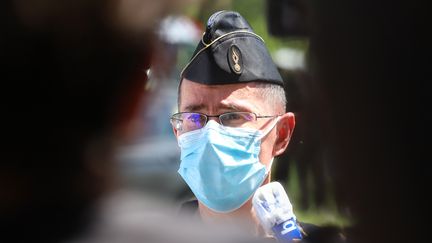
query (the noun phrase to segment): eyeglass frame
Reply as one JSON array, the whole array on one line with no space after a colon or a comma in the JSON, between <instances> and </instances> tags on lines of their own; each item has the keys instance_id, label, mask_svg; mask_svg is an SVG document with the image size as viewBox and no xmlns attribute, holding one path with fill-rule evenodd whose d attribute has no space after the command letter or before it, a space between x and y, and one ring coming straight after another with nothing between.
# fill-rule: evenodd
<instances>
[{"instance_id":1,"label":"eyeglass frame","mask_svg":"<svg viewBox=\"0 0 432 243\"><path fill-rule=\"evenodd\" d=\"M279 115L270 115L260 116L253 112L245 111L229 111L231 112L227 112L217 115L209 115L199 112L180 112L173 114L170 118L171 124L174 125L173 122L173 120L182 121L181 119L175 118L174 117L174 116L187 113L191 113L203 115L206 119L206 120L202 127L194 130L190 130L190 131L194 131L203 128L208 123L209 119L210 118L214 117L218 118L220 124L225 127L230 127L223 124L220 118L221 116L233 113L246 113L253 114L254 118L255 116L254 122L256 122L258 118L274 118L282 115L278 114Z\"/></svg>"}]
</instances>

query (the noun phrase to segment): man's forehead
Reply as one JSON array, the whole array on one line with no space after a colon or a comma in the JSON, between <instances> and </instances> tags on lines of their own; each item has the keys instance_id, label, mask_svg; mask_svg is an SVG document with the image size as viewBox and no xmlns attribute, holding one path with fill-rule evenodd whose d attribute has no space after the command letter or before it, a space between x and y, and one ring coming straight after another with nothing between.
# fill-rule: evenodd
<instances>
[{"instance_id":1,"label":"man's forehead","mask_svg":"<svg viewBox=\"0 0 432 243\"><path fill-rule=\"evenodd\" d=\"M236 110L257 111L255 110L262 105L259 104L264 102L256 84L252 83L242 84L208 85L197 83L187 80L183 80L180 93L181 97L181 105L182 109L193 110L202 110L207 109L210 107L216 107L219 109Z\"/></svg>"}]
</instances>

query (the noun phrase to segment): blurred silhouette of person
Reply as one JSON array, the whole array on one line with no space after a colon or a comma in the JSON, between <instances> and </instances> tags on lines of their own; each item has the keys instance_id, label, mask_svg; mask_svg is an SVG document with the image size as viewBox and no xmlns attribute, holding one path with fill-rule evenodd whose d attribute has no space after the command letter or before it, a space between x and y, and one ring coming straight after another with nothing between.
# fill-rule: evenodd
<instances>
[{"instance_id":1,"label":"blurred silhouette of person","mask_svg":"<svg viewBox=\"0 0 432 243\"><path fill-rule=\"evenodd\" d=\"M427 168L429 157L427 148L430 131L427 99L430 95L427 83L430 79L430 71L428 58L430 51L430 43L426 3L418 1L340 1L336 0L324 1L310 0L309 4L310 10L311 59L313 74L308 91L313 98L304 110L307 113L319 112L317 116L308 116L317 118L321 128L320 144L325 144L326 152L326 161L337 203L352 219L352 225L346 229L345 235L347 242L427 242L428 215L430 200L426 199L428 181ZM324 237L332 229L326 228L309 235L309 242L335 242L335 239ZM317 121L307 120L308 125Z\"/></svg>"},{"instance_id":2,"label":"blurred silhouette of person","mask_svg":"<svg viewBox=\"0 0 432 243\"><path fill-rule=\"evenodd\" d=\"M1 202L0 209L2 232L1 238L18 241L26 239L43 242L53 242L66 239L85 228L96 200L109 191L115 173L112 161L113 143L119 136L122 128L133 115L135 103L140 99L146 79L145 70L149 68L151 53L151 37L149 29L143 31L144 36L131 40L111 23L108 1L99 1L90 3L59 1L28 2L22 1L2 1L0 9L3 34L1 38L1 65L3 121L2 134L5 144L2 148L1 179Z\"/></svg>"},{"instance_id":3,"label":"blurred silhouette of person","mask_svg":"<svg viewBox=\"0 0 432 243\"><path fill-rule=\"evenodd\" d=\"M128 140L129 124L137 112L139 101L145 97L146 72L150 66L155 38L153 32L154 25L164 13L178 6L177 1L43 1L16 1L0 2L0 24L2 31L0 42L2 93L1 98L2 122L1 131L3 142L0 167L0 242L11 242L189 242L216 241L195 227L184 227L187 223L179 224L168 217L161 217L162 209L146 205L146 201L132 200L121 206L123 195L114 195L104 203L116 189L117 174L114 157L117 145Z\"/></svg>"},{"instance_id":4,"label":"blurred silhouette of person","mask_svg":"<svg viewBox=\"0 0 432 243\"><path fill-rule=\"evenodd\" d=\"M430 131L429 106L426 99L430 95L426 85L430 79L429 62L423 57L428 57L430 52L430 43L427 37L430 31L427 26L426 6L418 1L405 2L399 1L336 1L312 1L313 10L311 47L314 75L312 93L315 97L311 106L318 107L321 112L318 117L324 134L321 138L321 143L326 143L329 150L327 159L337 202L339 206L346 209L352 217L353 225L347 230L347 242L426 242L428 222L429 200L425 199L427 192L427 166L429 158L427 147Z\"/></svg>"}]
</instances>

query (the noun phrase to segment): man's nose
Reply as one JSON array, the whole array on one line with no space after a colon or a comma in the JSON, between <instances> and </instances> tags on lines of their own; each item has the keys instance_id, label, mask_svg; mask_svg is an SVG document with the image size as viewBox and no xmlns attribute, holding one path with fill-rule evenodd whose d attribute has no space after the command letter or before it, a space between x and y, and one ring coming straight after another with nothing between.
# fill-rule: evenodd
<instances>
[{"instance_id":1,"label":"man's nose","mask_svg":"<svg viewBox=\"0 0 432 243\"><path fill-rule=\"evenodd\" d=\"M207 122L209 122L211 120L213 120L220 124L221 124L220 120L218 115L208 115L208 121Z\"/></svg>"}]
</instances>

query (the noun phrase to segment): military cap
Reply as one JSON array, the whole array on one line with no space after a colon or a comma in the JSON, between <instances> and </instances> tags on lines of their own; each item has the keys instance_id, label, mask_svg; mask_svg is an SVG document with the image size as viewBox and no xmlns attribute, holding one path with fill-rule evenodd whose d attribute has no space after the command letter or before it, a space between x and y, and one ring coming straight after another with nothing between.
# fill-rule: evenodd
<instances>
[{"instance_id":1,"label":"military cap","mask_svg":"<svg viewBox=\"0 0 432 243\"><path fill-rule=\"evenodd\" d=\"M249 24L239 13L231 11L220 11L215 13L209 18L206 26L206 30L193 55L190 61L183 70L181 74L181 78L185 78L194 82L210 85L217 84L230 84L250 82L256 81L266 83L271 83L283 86L283 81L261 37L253 32L252 28Z\"/></svg>"}]
</instances>

